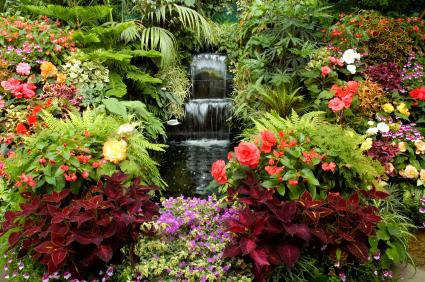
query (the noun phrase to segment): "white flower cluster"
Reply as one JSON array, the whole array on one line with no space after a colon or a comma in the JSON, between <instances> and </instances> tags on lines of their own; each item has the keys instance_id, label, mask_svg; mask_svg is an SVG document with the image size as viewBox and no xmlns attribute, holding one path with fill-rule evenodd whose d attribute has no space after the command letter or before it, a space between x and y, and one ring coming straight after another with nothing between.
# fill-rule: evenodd
<instances>
[{"instance_id":1,"label":"white flower cluster","mask_svg":"<svg viewBox=\"0 0 425 282\"><path fill-rule=\"evenodd\" d=\"M356 66L354 65L355 61L359 61L361 59L361 55L358 53L353 49L348 49L343 53L342 60L344 62L347 64L346 68L351 74L355 74L356 72Z\"/></svg>"}]
</instances>

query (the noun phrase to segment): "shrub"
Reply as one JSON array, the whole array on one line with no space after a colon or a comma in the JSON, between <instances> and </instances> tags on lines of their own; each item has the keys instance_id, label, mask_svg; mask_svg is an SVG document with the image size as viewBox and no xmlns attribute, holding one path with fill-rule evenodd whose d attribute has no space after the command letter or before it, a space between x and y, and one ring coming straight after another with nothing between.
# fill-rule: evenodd
<instances>
[{"instance_id":1,"label":"shrub","mask_svg":"<svg viewBox=\"0 0 425 282\"><path fill-rule=\"evenodd\" d=\"M389 92L396 91L400 91L401 89L402 76L401 71L399 66L394 63L385 63L383 64L375 65L370 67L367 71L369 78L373 81L378 83L382 86L384 90Z\"/></svg>"},{"instance_id":2,"label":"shrub","mask_svg":"<svg viewBox=\"0 0 425 282\"><path fill-rule=\"evenodd\" d=\"M16 248L19 252L18 257L31 256L37 261L47 266L49 275L61 270L71 272L74 277L83 278L97 277L99 270L106 269L106 263L119 262L122 258L119 251L122 247L135 241L140 231L140 224L146 221L150 221L158 212L158 207L150 201L147 192L157 188L150 186L140 186L140 179L133 180L132 184L127 188L123 184L128 177L120 173L114 173L112 177L106 176L104 183L100 182L78 195L67 189L57 192L46 193L40 196L30 192L21 193L25 200L20 206L20 210L15 212L9 211L5 214L5 221L2 225L1 234L9 233L9 242L10 248Z\"/></svg>"}]
</instances>

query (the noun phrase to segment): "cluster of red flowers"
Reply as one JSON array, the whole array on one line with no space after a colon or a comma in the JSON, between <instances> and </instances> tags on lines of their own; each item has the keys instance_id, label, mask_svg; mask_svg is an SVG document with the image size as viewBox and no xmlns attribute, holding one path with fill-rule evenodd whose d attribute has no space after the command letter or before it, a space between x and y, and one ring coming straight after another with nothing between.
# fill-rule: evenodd
<instances>
[{"instance_id":1,"label":"cluster of red flowers","mask_svg":"<svg viewBox=\"0 0 425 282\"><path fill-rule=\"evenodd\" d=\"M20 182L19 180L16 184L17 187L21 187L25 182L29 187L34 188L36 186L36 182L34 180L32 176L29 176L25 174L22 174L20 177Z\"/></svg>"},{"instance_id":2,"label":"cluster of red flowers","mask_svg":"<svg viewBox=\"0 0 425 282\"><path fill-rule=\"evenodd\" d=\"M31 127L36 126L38 117L37 116L40 111L44 108L48 108L52 105L52 101L53 100L49 99L43 104L45 105L37 105L32 109L31 113L27 118L27 122L30 128ZM21 122L19 123L18 123L16 127L16 131L18 134L25 135L29 135L32 133L31 132L27 126L27 125Z\"/></svg>"},{"instance_id":3,"label":"cluster of red flowers","mask_svg":"<svg viewBox=\"0 0 425 282\"><path fill-rule=\"evenodd\" d=\"M334 112L338 112L344 109L345 108L349 108L353 99L354 95L358 92L359 83L355 81L348 81L347 84L342 87L338 86L339 85L334 85L331 87L331 91L335 94L335 98L331 99L328 104L328 107Z\"/></svg>"},{"instance_id":4,"label":"cluster of red flowers","mask_svg":"<svg viewBox=\"0 0 425 282\"><path fill-rule=\"evenodd\" d=\"M422 88L417 88L410 91L410 97L417 100L425 101L425 87L420 87Z\"/></svg>"}]
</instances>

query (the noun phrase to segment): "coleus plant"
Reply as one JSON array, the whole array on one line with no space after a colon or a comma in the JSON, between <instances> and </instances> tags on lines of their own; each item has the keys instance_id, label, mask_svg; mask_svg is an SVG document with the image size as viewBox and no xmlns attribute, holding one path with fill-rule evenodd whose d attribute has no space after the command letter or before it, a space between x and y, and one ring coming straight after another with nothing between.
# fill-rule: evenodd
<instances>
[{"instance_id":1,"label":"coleus plant","mask_svg":"<svg viewBox=\"0 0 425 282\"><path fill-rule=\"evenodd\" d=\"M82 278L97 274L100 269L104 269L109 263L119 263L121 258L120 249L125 246L135 242L140 232L140 225L146 221L150 221L159 213L158 206L150 200L149 191L159 188L155 186L140 186L140 179L134 179L128 188L122 185L128 177L122 173L115 173L110 177L105 175L105 181L92 186L83 192L81 196L75 195L68 189L39 196L29 192L21 193L26 201L20 205L21 211L8 211L5 215L5 220L1 227L1 234L9 235L8 240L11 249L18 250L18 257L31 256L35 260L46 266L50 274L59 271L70 271L74 277Z\"/></svg>"},{"instance_id":2,"label":"coleus plant","mask_svg":"<svg viewBox=\"0 0 425 282\"><path fill-rule=\"evenodd\" d=\"M380 220L377 209L366 202L361 202L361 195L365 200L372 199L384 199L388 194L376 190L355 192L347 199L336 193L329 193L324 200L314 200L311 194L307 191L297 201L283 201L276 190L266 189L251 176L240 183L236 190L229 190L230 199L234 199L245 204L246 208L240 212L239 219L228 219L228 231L235 233L237 238L234 244L226 248L223 255L230 257L241 255L248 256L253 262L255 275L258 281L266 281L267 277L276 266L284 264L288 267L293 267L299 259L303 251L308 248L321 249L325 246L327 254L339 264L354 260L366 262L368 260L369 252L368 238L375 234L375 227Z\"/></svg>"}]
</instances>

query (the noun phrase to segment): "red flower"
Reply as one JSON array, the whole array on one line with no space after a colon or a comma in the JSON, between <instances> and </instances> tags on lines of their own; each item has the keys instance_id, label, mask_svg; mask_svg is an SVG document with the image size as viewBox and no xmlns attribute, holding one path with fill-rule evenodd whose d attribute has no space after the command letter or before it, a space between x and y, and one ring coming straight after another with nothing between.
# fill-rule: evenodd
<instances>
[{"instance_id":1,"label":"red flower","mask_svg":"<svg viewBox=\"0 0 425 282\"><path fill-rule=\"evenodd\" d=\"M356 81L348 81L346 86L346 90L348 93L349 94L354 95L358 91L359 83Z\"/></svg>"},{"instance_id":2,"label":"red flower","mask_svg":"<svg viewBox=\"0 0 425 282\"><path fill-rule=\"evenodd\" d=\"M21 98L30 99L36 95L35 91L36 87L34 84L30 83L25 83L21 84L14 89L13 94L14 94L16 98L20 99Z\"/></svg>"},{"instance_id":3,"label":"red flower","mask_svg":"<svg viewBox=\"0 0 425 282\"><path fill-rule=\"evenodd\" d=\"M227 158L230 162L233 158L233 152L228 152L227 157Z\"/></svg>"},{"instance_id":4,"label":"red flower","mask_svg":"<svg viewBox=\"0 0 425 282\"><path fill-rule=\"evenodd\" d=\"M32 126L36 124L37 122L37 116L35 115L31 115L27 117L27 121L30 126Z\"/></svg>"},{"instance_id":5,"label":"red flower","mask_svg":"<svg viewBox=\"0 0 425 282\"><path fill-rule=\"evenodd\" d=\"M292 179L291 178L288 182L289 185L294 186L298 185L298 180Z\"/></svg>"},{"instance_id":6,"label":"red flower","mask_svg":"<svg viewBox=\"0 0 425 282\"><path fill-rule=\"evenodd\" d=\"M273 146L275 146L277 142L276 138L273 132L267 130L261 132L261 139L262 143L261 147L261 151L265 153L270 153Z\"/></svg>"},{"instance_id":7,"label":"red flower","mask_svg":"<svg viewBox=\"0 0 425 282\"><path fill-rule=\"evenodd\" d=\"M36 105L32 111L32 114L35 115L36 115L44 108L40 105L37 105L37 107Z\"/></svg>"},{"instance_id":8,"label":"red flower","mask_svg":"<svg viewBox=\"0 0 425 282\"><path fill-rule=\"evenodd\" d=\"M277 174L281 173L283 169L282 167L272 166L265 166L265 169L269 175Z\"/></svg>"},{"instance_id":9,"label":"red flower","mask_svg":"<svg viewBox=\"0 0 425 282\"><path fill-rule=\"evenodd\" d=\"M18 123L16 127L16 132L19 134L28 135L30 133L27 128L25 124L21 123Z\"/></svg>"},{"instance_id":10,"label":"red flower","mask_svg":"<svg viewBox=\"0 0 425 282\"><path fill-rule=\"evenodd\" d=\"M364 36L360 33L358 33L354 36L357 38L361 38Z\"/></svg>"},{"instance_id":11,"label":"red flower","mask_svg":"<svg viewBox=\"0 0 425 282\"><path fill-rule=\"evenodd\" d=\"M80 175L85 179L88 179L89 175L89 172L85 171Z\"/></svg>"},{"instance_id":12,"label":"red flower","mask_svg":"<svg viewBox=\"0 0 425 282\"><path fill-rule=\"evenodd\" d=\"M349 108L353 99L353 98L352 94L349 94L345 96L340 99L344 102L344 107L347 108Z\"/></svg>"},{"instance_id":13,"label":"red flower","mask_svg":"<svg viewBox=\"0 0 425 282\"><path fill-rule=\"evenodd\" d=\"M336 168L336 164L333 162L329 163L325 162L321 164L323 165L321 166L324 171L330 171L334 172L335 168Z\"/></svg>"},{"instance_id":14,"label":"red flower","mask_svg":"<svg viewBox=\"0 0 425 282\"><path fill-rule=\"evenodd\" d=\"M341 99L337 98L334 98L329 101L328 106L333 112L338 112L342 110L345 106L345 104Z\"/></svg>"},{"instance_id":15,"label":"red flower","mask_svg":"<svg viewBox=\"0 0 425 282\"><path fill-rule=\"evenodd\" d=\"M77 157L78 161L81 163L88 163L90 161L91 157L91 156L84 155L80 155L78 156Z\"/></svg>"},{"instance_id":16,"label":"red flower","mask_svg":"<svg viewBox=\"0 0 425 282\"><path fill-rule=\"evenodd\" d=\"M213 163L211 171L212 176L213 176L217 183L221 184L225 184L227 181L226 169L224 160L217 160L217 161Z\"/></svg>"},{"instance_id":17,"label":"red flower","mask_svg":"<svg viewBox=\"0 0 425 282\"><path fill-rule=\"evenodd\" d=\"M410 92L410 96L414 99L425 101L425 87L420 87L422 88L417 88L411 91Z\"/></svg>"},{"instance_id":18,"label":"red flower","mask_svg":"<svg viewBox=\"0 0 425 282\"><path fill-rule=\"evenodd\" d=\"M60 166L60 169L64 171L68 171L69 170L69 166L65 165Z\"/></svg>"},{"instance_id":19,"label":"red flower","mask_svg":"<svg viewBox=\"0 0 425 282\"><path fill-rule=\"evenodd\" d=\"M321 74L324 78L325 77L330 73L332 72L332 69L330 67L326 66L322 66L321 69Z\"/></svg>"},{"instance_id":20,"label":"red flower","mask_svg":"<svg viewBox=\"0 0 425 282\"><path fill-rule=\"evenodd\" d=\"M236 159L243 165L247 166L251 168L255 168L257 167L260 160L260 151L255 144L247 142L241 142L236 148L235 146Z\"/></svg>"},{"instance_id":21,"label":"red flower","mask_svg":"<svg viewBox=\"0 0 425 282\"><path fill-rule=\"evenodd\" d=\"M51 100L50 98L46 100L45 107L50 107L51 106L53 101L52 102L52 98Z\"/></svg>"}]
</instances>

